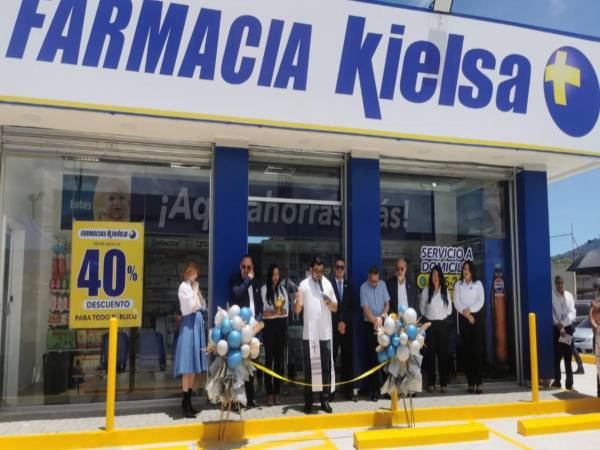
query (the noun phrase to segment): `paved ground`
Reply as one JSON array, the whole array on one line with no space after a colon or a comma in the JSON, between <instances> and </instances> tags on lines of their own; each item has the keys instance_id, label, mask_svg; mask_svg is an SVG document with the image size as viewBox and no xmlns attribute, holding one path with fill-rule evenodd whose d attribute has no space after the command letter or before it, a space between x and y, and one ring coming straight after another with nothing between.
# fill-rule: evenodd
<instances>
[{"instance_id":1,"label":"paved ground","mask_svg":"<svg viewBox=\"0 0 600 450\"><path fill-rule=\"evenodd\" d=\"M489 441L445 446L432 448L466 449L541 448L547 450L570 447L578 450L600 448L600 432L586 432L529 438L516 435L516 418L484 421L494 431ZM103 414L97 411L66 410L53 417L44 412L0 413L0 434L51 433L100 429L104 423ZM256 450L270 448L311 449L352 449L354 428L261 437L248 442L244 448ZM530 400L530 391L511 384L487 385L484 395L467 395L458 386L446 394L424 394L415 399L415 408L473 404L483 404L526 401ZM147 407L143 410L131 409L120 411L116 419L116 428L167 425L217 420L218 410L205 408L198 419L189 420L181 419L178 406L153 410ZM586 365L586 374L575 376L576 393L561 391L554 389L541 391L541 399L546 400L595 396L596 392L594 365ZM300 404L271 407L261 407L244 412L244 418L261 418L302 415ZM382 400L377 403L364 400L357 402L334 402L333 407L335 412L349 412L388 408L391 402ZM195 450L196 444L192 442L136 447L134 449Z\"/></svg>"}]
</instances>

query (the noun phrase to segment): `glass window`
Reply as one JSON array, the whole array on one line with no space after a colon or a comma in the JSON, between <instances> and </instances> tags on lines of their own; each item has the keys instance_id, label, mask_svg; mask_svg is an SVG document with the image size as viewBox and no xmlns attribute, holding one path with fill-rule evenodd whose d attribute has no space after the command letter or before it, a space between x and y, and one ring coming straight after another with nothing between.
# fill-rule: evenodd
<instances>
[{"instance_id":1,"label":"glass window","mask_svg":"<svg viewBox=\"0 0 600 450\"><path fill-rule=\"evenodd\" d=\"M486 376L492 378L515 377L514 332L513 314L514 300L511 290L511 245L509 233L509 223L508 182L417 175L381 174L381 233L384 276L393 278L396 259L403 256L408 262L408 272L420 291L426 285L429 272L435 263L441 265L452 293L454 284L460 277L463 262L468 259L473 261L479 278L483 283L486 299ZM448 340L450 353L459 354L460 342L456 335L456 312L452 315L453 328ZM458 368L460 372L461 361L459 357Z\"/></svg>"},{"instance_id":2,"label":"glass window","mask_svg":"<svg viewBox=\"0 0 600 450\"><path fill-rule=\"evenodd\" d=\"M181 269L186 260L193 259L200 264L200 287L208 299L209 168L205 167L187 167L102 161L91 158L66 158L7 153L4 160L3 201L3 220L6 225L4 269L2 350L3 404L32 405L52 403L103 402L105 398L107 351L107 329L77 330L69 328L70 243L73 220L98 220L143 222L145 226L144 283L142 328L119 329L117 393L119 400L161 398L178 395L181 383L172 376L173 345L177 335L179 311L177 291Z\"/></svg>"},{"instance_id":3,"label":"glass window","mask_svg":"<svg viewBox=\"0 0 600 450\"><path fill-rule=\"evenodd\" d=\"M257 273L263 281L267 279L267 272L270 265L276 263L281 269L288 294L292 300L297 286L307 275L311 259L319 255L324 261L326 276L330 273L335 257L342 253L341 167L333 167L293 165L280 162L269 163L253 162L250 166L250 196L248 214L249 253L253 258ZM287 371L291 378L302 373L302 354L301 347L302 325L301 317L290 314L288 330Z\"/></svg>"}]
</instances>

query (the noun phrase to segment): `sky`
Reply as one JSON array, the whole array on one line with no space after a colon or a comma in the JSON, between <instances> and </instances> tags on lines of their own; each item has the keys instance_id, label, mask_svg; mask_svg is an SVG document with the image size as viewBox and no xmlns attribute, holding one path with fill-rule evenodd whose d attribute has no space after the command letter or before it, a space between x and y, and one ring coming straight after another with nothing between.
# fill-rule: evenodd
<instances>
[{"instance_id":1,"label":"sky","mask_svg":"<svg viewBox=\"0 0 600 450\"><path fill-rule=\"evenodd\" d=\"M522 24L538 26L600 38L600 0L453 0L452 12L457 13L499 19ZM571 249L571 237L552 237L570 232L572 223L576 242L580 245L591 239L600 238L600 206L597 199L597 193L600 193L600 168L550 184L548 189L551 244L551 254L555 255ZM432 0L391 0L390 3L395 3L423 7L428 7ZM600 153L600 141L597 149Z\"/></svg>"}]
</instances>

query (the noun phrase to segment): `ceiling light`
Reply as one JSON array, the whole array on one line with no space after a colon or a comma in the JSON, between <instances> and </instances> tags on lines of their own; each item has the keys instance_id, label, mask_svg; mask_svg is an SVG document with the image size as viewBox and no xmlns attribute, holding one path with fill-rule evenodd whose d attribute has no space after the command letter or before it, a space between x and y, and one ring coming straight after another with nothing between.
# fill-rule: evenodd
<instances>
[{"instance_id":1,"label":"ceiling light","mask_svg":"<svg viewBox=\"0 0 600 450\"><path fill-rule=\"evenodd\" d=\"M267 175L292 176L295 172L295 168L290 167L269 166L265 169L264 174Z\"/></svg>"}]
</instances>

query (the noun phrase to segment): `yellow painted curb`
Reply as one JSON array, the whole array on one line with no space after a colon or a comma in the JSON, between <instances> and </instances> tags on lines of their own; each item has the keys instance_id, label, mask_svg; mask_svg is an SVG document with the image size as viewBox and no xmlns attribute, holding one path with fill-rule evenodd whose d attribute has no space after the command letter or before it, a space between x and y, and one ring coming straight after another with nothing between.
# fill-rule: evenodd
<instances>
[{"instance_id":1,"label":"yellow painted curb","mask_svg":"<svg viewBox=\"0 0 600 450\"><path fill-rule=\"evenodd\" d=\"M0 436L0 450L20 450L25 449L66 450L122 446L146 445L187 441L195 441L203 444L217 441L219 424L215 422L142 428L116 429L110 432L99 430L70 433L59 433L28 435L14 435ZM234 421L229 423L226 429L226 439L230 442L239 442L245 438L284 433L332 429L384 427L388 424L389 410L379 410L336 414L282 417L263 419L251 419L244 422ZM551 414L595 412L600 410L600 399L590 397L585 399L544 401L537 403L526 402L480 405L466 405L447 407L415 409L415 420L420 423L433 422L463 421ZM404 410L399 410L394 415L394 424L402 425L405 421ZM115 417L115 425L119 427L119 417Z\"/></svg>"},{"instance_id":2,"label":"yellow painted curb","mask_svg":"<svg viewBox=\"0 0 600 450\"><path fill-rule=\"evenodd\" d=\"M518 433L524 436L528 436L560 433L591 430L600 430L600 413L589 414L555 417L550 417L539 419L518 420L517 425L517 429Z\"/></svg>"},{"instance_id":3,"label":"yellow painted curb","mask_svg":"<svg viewBox=\"0 0 600 450\"><path fill-rule=\"evenodd\" d=\"M596 363L595 356L592 354L586 354L580 353L580 355L582 362L589 364L594 364Z\"/></svg>"},{"instance_id":4,"label":"yellow painted curb","mask_svg":"<svg viewBox=\"0 0 600 450\"><path fill-rule=\"evenodd\" d=\"M394 448L399 447L443 444L483 440L489 440L489 432L488 428L478 423L473 422L465 424L450 425L414 428L394 429L363 431L354 433L354 448L361 449Z\"/></svg>"}]
</instances>

